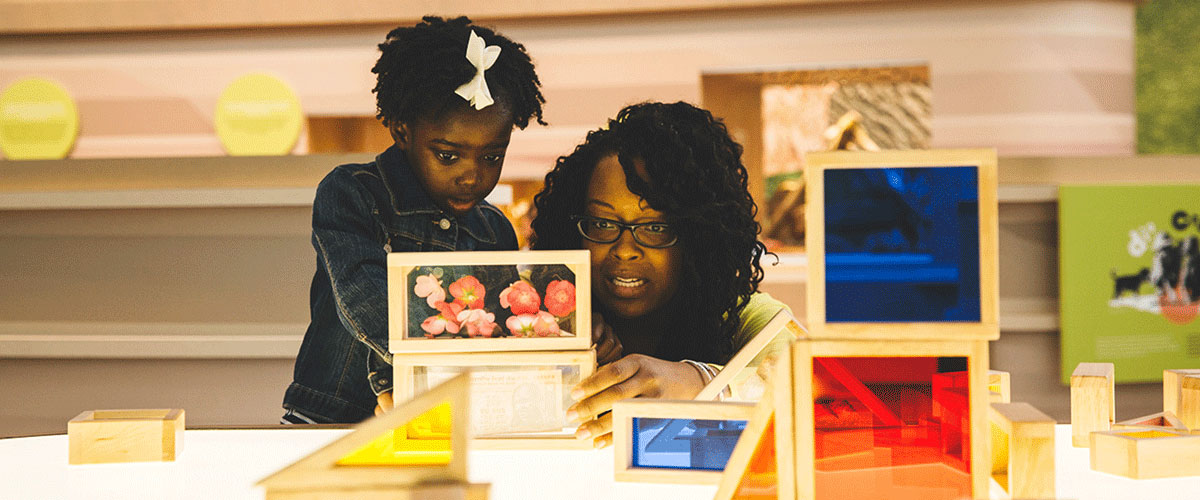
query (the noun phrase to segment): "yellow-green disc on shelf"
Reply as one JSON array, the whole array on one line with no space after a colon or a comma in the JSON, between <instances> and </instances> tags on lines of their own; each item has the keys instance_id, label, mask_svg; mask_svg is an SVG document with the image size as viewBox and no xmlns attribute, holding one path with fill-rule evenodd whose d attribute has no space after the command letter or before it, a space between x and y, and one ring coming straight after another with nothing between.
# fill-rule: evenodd
<instances>
[{"instance_id":1,"label":"yellow-green disc on shelf","mask_svg":"<svg viewBox=\"0 0 1200 500\"><path fill-rule=\"evenodd\" d=\"M13 160L56 159L64 158L71 150L79 131L79 115L73 99L61 86L49 80L41 78L27 78L16 81L0 93L0 150L6 158Z\"/></svg>"},{"instance_id":2,"label":"yellow-green disc on shelf","mask_svg":"<svg viewBox=\"0 0 1200 500\"><path fill-rule=\"evenodd\" d=\"M267 156L288 154L294 147L299 137L303 118L298 98L289 86L277 78L267 74L251 73L240 77L227 86L218 98L215 115L215 129L224 148L230 155L243 156Z\"/></svg>"}]
</instances>

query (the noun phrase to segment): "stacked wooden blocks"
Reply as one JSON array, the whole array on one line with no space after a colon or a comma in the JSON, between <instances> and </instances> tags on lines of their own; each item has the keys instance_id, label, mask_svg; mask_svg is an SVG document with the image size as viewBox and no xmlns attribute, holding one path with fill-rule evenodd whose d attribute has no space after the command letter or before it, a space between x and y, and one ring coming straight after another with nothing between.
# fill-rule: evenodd
<instances>
[{"instance_id":1,"label":"stacked wooden blocks","mask_svg":"<svg viewBox=\"0 0 1200 500\"><path fill-rule=\"evenodd\" d=\"M590 264L587 250L566 251L390 253L388 259L389 319L389 348L393 354L394 402L399 405L445 380L469 369L472 377L472 446L478 448L590 448L590 442L574 439L575 426L565 420L572 388L596 369L595 354L591 347Z\"/></svg>"},{"instance_id":2,"label":"stacked wooden blocks","mask_svg":"<svg viewBox=\"0 0 1200 500\"><path fill-rule=\"evenodd\" d=\"M716 496L720 499L747 497L775 490L779 499L936 498L985 498L990 476L988 403L992 385L1000 398L1006 391L1003 379L989 382L987 342L999 337L995 152L988 150L812 153L806 157L805 178L810 189L806 209L806 248L809 262L808 335L796 341L780 362L770 388L732 454ZM918 199L916 192L937 194Z\"/></svg>"}]
</instances>

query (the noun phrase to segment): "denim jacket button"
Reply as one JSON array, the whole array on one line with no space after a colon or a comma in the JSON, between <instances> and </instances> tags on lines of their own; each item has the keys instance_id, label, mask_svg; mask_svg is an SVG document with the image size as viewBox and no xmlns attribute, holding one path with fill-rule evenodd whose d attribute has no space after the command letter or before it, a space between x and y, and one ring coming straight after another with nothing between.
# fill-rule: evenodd
<instances>
[{"instance_id":1,"label":"denim jacket button","mask_svg":"<svg viewBox=\"0 0 1200 500\"><path fill-rule=\"evenodd\" d=\"M449 229L451 225L450 221L446 218L442 218L439 222L438 220L438 226L443 230L447 230Z\"/></svg>"}]
</instances>

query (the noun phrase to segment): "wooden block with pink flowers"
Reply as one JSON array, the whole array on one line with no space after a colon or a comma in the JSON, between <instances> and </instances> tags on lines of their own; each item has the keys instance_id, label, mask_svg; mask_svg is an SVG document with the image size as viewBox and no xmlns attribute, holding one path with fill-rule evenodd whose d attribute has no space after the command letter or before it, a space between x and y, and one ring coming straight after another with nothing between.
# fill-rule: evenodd
<instances>
[{"instance_id":1,"label":"wooden block with pink flowers","mask_svg":"<svg viewBox=\"0 0 1200 500\"><path fill-rule=\"evenodd\" d=\"M399 405L465 370L472 370L471 409L472 446L478 448L588 448L590 443L574 439L575 428L565 418L571 388L595 371L595 354L591 347L590 255L584 250L564 251L454 252L392 253L388 257L389 347L393 355L395 405Z\"/></svg>"}]
</instances>

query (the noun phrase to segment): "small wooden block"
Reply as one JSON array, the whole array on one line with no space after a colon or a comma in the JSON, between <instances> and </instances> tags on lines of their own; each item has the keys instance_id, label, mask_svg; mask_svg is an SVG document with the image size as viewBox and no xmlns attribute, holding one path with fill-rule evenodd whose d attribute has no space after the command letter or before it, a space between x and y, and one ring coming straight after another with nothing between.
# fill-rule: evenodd
<instances>
[{"instance_id":1,"label":"small wooden block","mask_svg":"<svg viewBox=\"0 0 1200 500\"><path fill-rule=\"evenodd\" d=\"M1100 432L1093 432L1090 437L1090 463L1093 470L1114 474L1134 479L1144 479L1200 475L1200 436L1162 429L1143 429Z\"/></svg>"},{"instance_id":2,"label":"small wooden block","mask_svg":"<svg viewBox=\"0 0 1200 500\"><path fill-rule=\"evenodd\" d=\"M69 464L88 464L159 461L174 461L178 453L182 451L185 422L185 412L181 409L149 409L145 410L99 410L83 412L68 422Z\"/></svg>"},{"instance_id":3,"label":"small wooden block","mask_svg":"<svg viewBox=\"0 0 1200 500\"><path fill-rule=\"evenodd\" d=\"M988 375L989 402L994 403L998 402L1003 403L1011 403L1011 378L1009 372L994 370L989 370Z\"/></svg>"},{"instance_id":4,"label":"small wooden block","mask_svg":"<svg viewBox=\"0 0 1200 500\"><path fill-rule=\"evenodd\" d=\"M1164 412L1170 412L1178 416L1181 415L1179 407L1183 378L1189 375L1200 375L1200 369L1170 369L1164 370L1163 377L1163 408Z\"/></svg>"},{"instance_id":5,"label":"small wooden block","mask_svg":"<svg viewBox=\"0 0 1200 500\"><path fill-rule=\"evenodd\" d=\"M1114 379L1115 369L1113 363L1080 363L1071 375L1071 409L1072 443L1073 447L1089 447L1089 433L1097 431L1109 431L1115 419L1115 390Z\"/></svg>"},{"instance_id":6,"label":"small wooden block","mask_svg":"<svg viewBox=\"0 0 1200 500\"><path fill-rule=\"evenodd\" d=\"M1200 375L1187 375L1182 379L1179 403L1179 416L1182 424L1193 430L1200 430Z\"/></svg>"},{"instance_id":7,"label":"small wooden block","mask_svg":"<svg viewBox=\"0 0 1200 500\"><path fill-rule=\"evenodd\" d=\"M1054 432L1055 420L1027 403L991 403L990 420L995 430L993 449L1005 449L1003 464L993 463L993 475L1012 498L1055 498L1055 485Z\"/></svg>"},{"instance_id":8,"label":"small wooden block","mask_svg":"<svg viewBox=\"0 0 1200 500\"><path fill-rule=\"evenodd\" d=\"M1170 412L1161 412L1120 422L1113 423L1113 430L1144 429L1165 428L1172 430L1184 432L1188 432L1188 427L1184 425L1180 419Z\"/></svg>"}]
</instances>

